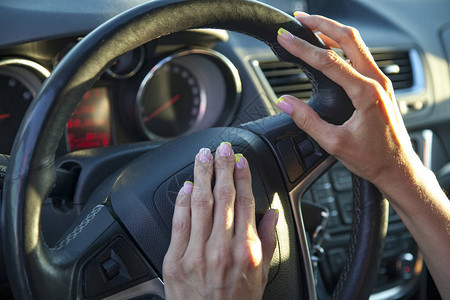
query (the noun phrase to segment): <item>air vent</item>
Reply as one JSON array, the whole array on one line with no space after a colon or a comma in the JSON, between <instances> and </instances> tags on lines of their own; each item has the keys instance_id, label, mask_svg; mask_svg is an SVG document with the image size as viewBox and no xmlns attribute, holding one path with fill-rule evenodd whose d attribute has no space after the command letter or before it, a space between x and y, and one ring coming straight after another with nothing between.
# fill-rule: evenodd
<instances>
[{"instance_id":1,"label":"air vent","mask_svg":"<svg viewBox=\"0 0 450 300\"><path fill-rule=\"evenodd\" d=\"M410 88L413 86L413 79L412 68L410 58L409 51L398 51L382 52L374 51L372 54L377 64L380 68L389 78L393 84L394 90L398 90Z\"/></svg>"},{"instance_id":2,"label":"air vent","mask_svg":"<svg viewBox=\"0 0 450 300\"><path fill-rule=\"evenodd\" d=\"M306 76L300 69L293 64L279 61L260 61L259 65L277 97L279 97L284 94L289 94L306 101L311 95L311 85ZM408 51L397 51L383 52L373 51L373 55L376 62L382 71L389 77L393 84L395 90L407 89L413 87L413 77L411 63Z\"/></svg>"},{"instance_id":3,"label":"air vent","mask_svg":"<svg viewBox=\"0 0 450 300\"><path fill-rule=\"evenodd\" d=\"M310 98L312 91L312 86L305 74L296 66L290 63L279 61L271 61L267 62L260 62L259 65L277 97L279 97L284 94L289 94L303 100L307 100Z\"/></svg>"}]
</instances>

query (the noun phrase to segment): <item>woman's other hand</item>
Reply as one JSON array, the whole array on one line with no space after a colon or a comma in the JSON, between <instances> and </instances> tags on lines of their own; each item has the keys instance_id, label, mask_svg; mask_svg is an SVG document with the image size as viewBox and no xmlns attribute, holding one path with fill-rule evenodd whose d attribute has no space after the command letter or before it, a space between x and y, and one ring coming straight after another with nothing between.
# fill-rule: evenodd
<instances>
[{"instance_id":1,"label":"woman's other hand","mask_svg":"<svg viewBox=\"0 0 450 300\"><path fill-rule=\"evenodd\" d=\"M241 154L234 154L230 144L224 141L218 148L214 159L209 149L202 148L195 159L194 174L194 183L186 182L178 194L173 218L171 242L163 263L166 299L261 299L265 288L270 264L276 244L275 228L278 217L277 211L270 210L266 213L257 228L255 221L255 201L252 193L250 172L248 162ZM213 188L211 183L214 173L216 182Z\"/></svg>"}]
</instances>

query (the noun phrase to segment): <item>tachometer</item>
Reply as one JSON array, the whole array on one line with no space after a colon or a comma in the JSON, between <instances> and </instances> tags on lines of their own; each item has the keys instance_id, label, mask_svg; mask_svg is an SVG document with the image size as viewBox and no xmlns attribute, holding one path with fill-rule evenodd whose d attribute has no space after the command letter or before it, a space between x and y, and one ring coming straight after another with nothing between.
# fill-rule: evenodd
<instances>
[{"instance_id":1,"label":"tachometer","mask_svg":"<svg viewBox=\"0 0 450 300\"><path fill-rule=\"evenodd\" d=\"M20 59L5 59L0 62L0 134L2 141L0 144L0 153L5 154L9 154L11 150L16 134L27 109L40 87L44 78L49 76L49 72L41 66L31 61Z\"/></svg>"},{"instance_id":2,"label":"tachometer","mask_svg":"<svg viewBox=\"0 0 450 300\"><path fill-rule=\"evenodd\" d=\"M137 101L137 109L139 124L144 133L151 139L170 139L193 131L202 119L206 108L206 100L201 83L189 68L174 61L166 61L156 66L145 78L139 90Z\"/></svg>"}]
</instances>

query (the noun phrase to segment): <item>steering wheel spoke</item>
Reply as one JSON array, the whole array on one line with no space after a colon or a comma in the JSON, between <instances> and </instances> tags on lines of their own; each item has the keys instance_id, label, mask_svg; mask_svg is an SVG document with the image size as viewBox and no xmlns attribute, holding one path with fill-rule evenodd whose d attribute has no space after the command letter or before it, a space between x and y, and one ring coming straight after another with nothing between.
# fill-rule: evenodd
<instances>
[{"instance_id":1,"label":"steering wheel spoke","mask_svg":"<svg viewBox=\"0 0 450 300\"><path fill-rule=\"evenodd\" d=\"M57 284L61 290L71 291L73 296L88 298L108 297L130 289L137 285L149 282L154 279L158 280L158 276L118 221L111 213L108 203L95 205L92 209L85 209L86 213L82 215L64 237L50 251L55 252L54 256L64 258L61 265L56 264L55 268L63 268L72 270L65 280L60 280ZM160 290L154 289L155 293L160 294ZM153 292L147 288L147 292Z\"/></svg>"}]
</instances>

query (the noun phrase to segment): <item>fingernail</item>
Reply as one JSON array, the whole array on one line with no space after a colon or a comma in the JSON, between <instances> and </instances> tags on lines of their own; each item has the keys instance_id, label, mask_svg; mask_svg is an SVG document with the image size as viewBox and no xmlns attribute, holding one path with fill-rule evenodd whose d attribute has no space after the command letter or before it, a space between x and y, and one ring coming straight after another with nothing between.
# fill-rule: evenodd
<instances>
[{"instance_id":1,"label":"fingernail","mask_svg":"<svg viewBox=\"0 0 450 300\"><path fill-rule=\"evenodd\" d=\"M309 14L305 12L301 11L296 11L295 13L294 11L294 16L296 17L309 16Z\"/></svg>"},{"instance_id":2,"label":"fingernail","mask_svg":"<svg viewBox=\"0 0 450 300\"><path fill-rule=\"evenodd\" d=\"M283 98L281 97L276 101L276 105L284 112L289 115L291 115L293 112L293 106L287 101Z\"/></svg>"},{"instance_id":3,"label":"fingernail","mask_svg":"<svg viewBox=\"0 0 450 300\"><path fill-rule=\"evenodd\" d=\"M278 33L278 35L282 38L287 41L290 41L294 39L294 37L290 32L283 28L279 28Z\"/></svg>"},{"instance_id":4,"label":"fingernail","mask_svg":"<svg viewBox=\"0 0 450 300\"><path fill-rule=\"evenodd\" d=\"M279 216L279 210L277 209L275 209L275 224L274 225L276 226L278 222Z\"/></svg>"},{"instance_id":5,"label":"fingernail","mask_svg":"<svg viewBox=\"0 0 450 300\"><path fill-rule=\"evenodd\" d=\"M199 152L198 157L201 162L210 162L211 160L211 153L210 149L206 148L201 148Z\"/></svg>"},{"instance_id":6,"label":"fingernail","mask_svg":"<svg viewBox=\"0 0 450 300\"><path fill-rule=\"evenodd\" d=\"M189 194L191 194L193 190L193 183L190 181L185 181L183 187L183 189L184 193Z\"/></svg>"},{"instance_id":7,"label":"fingernail","mask_svg":"<svg viewBox=\"0 0 450 300\"><path fill-rule=\"evenodd\" d=\"M237 169L241 169L244 168L246 164L246 160L242 154L238 153L239 154L235 154L235 165Z\"/></svg>"},{"instance_id":8,"label":"fingernail","mask_svg":"<svg viewBox=\"0 0 450 300\"><path fill-rule=\"evenodd\" d=\"M232 151L232 147L231 143L227 142L222 142L219 147L219 151L218 151L220 156L227 156L227 157L231 155Z\"/></svg>"}]
</instances>

